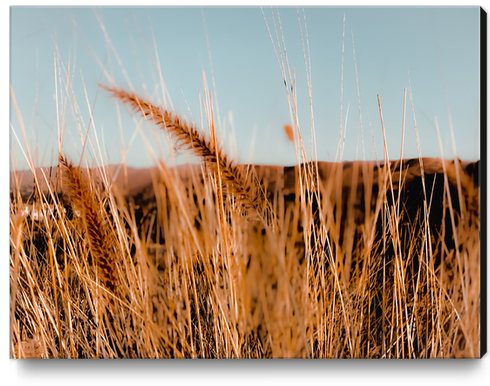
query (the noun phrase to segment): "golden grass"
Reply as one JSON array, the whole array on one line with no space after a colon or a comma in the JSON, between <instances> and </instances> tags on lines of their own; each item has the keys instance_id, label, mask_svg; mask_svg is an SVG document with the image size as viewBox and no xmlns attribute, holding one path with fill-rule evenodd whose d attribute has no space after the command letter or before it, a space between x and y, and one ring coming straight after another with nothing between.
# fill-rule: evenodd
<instances>
[{"instance_id":1,"label":"golden grass","mask_svg":"<svg viewBox=\"0 0 490 386\"><path fill-rule=\"evenodd\" d=\"M114 294L117 286L117 278L116 257L113 248L117 248L117 244L111 239L111 235L106 228L105 219L102 215L101 209L99 203L95 200L93 191L91 191L90 185L86 178L70 163L61 155L59 157L59 164L61 167L61 173L68 188L70 203L74 210L80 211L84 227L83 227L88 239L90 252L98 271L99 276L105 287Z\"/></svg>"},{"instance_id":2,"label":"golden grass","mask_svg":"<svg viewBox=\"0 0 490 386\"><path fill-rule=\"evenodd\" d=\"M434 358L479 357L480 350L480 189L473 176L459 161L423 158L390 162L384 140L384 162L353 162L335 163L307 162L296 109L296 85L291 78L285 47L279 47L279 63L288 95L292 124L284 127L285 133L295 144L298 162L295 167L271 167L235 164L217 142L210 97L207 108L209 136L180 117L122 89L101 87L128 107L170 134L177 149L187 151L201 159L201 168L176 169L159 162L152 175L153 187L147 196L126 196L112 180L108 167L83 171L64 158L60 136L58 176L49 180L44 172L34 174L33 195L23 195L17 183L11 193L10 232L10 345L12 358L397 358ZM25 204L33 205L45 214L41 219L24 213ZM342 110L338 154L342 157ZM313 119L312 109L312 153L316 156ZM36 171L27 148L30 169Z\"/></svg>"},{"instance_id":3,"label":"golden grass","mask_svg":"<svg viewBox=\"0 0 490 386\"><path fill-rule=\"evenodd\" d=\"M459 162L423 158L427 202L423 194L420 159L390 162L313 163L289 168L256 166L254 173L246 173L248 167L234 165L223 150L191 124L123 90L107 89L117 98L173 135L177 146L201 157L205 169L190 168L181 176L161 162L153 179L153 192L148 201L121 195L116 184L102 187L95 182L97 169L85 174L60 155L59 161L63 190L57 190L55 182L46 180L48 194L38 186L31 200L50 213L41 222L21 213L25 203L20 190L11 195L11 240L10 269L11 291L11 358L41 357L54 358L424 358L479 357L480 342L480 307L479 188ZM318 174L318 183L304 186L303 179L312 171Z\"/></svg>"},{"instance_id":4,"label":"golden grass","mask_svg":"<svg viewBox=\"0 0 490 386\"><path fill-rule=\"evenodd\" d=\"M217 145L215 140L207 140L202 132L193 126L188 124L177 116L172 116L172 114L159 108L148 102L145 102L136 95L122 90L112 89L102 85L102 88L112 93L113 96L128 104L135 110L162 128L170 133L175 140L175 148L187 150L201 158L204 163L213 170L219 173L225 188L238 200L245 210L248 210L252 216L260 216L261 211L258 205L261 201L254 183L251 179L247 179L240 170Z\"/></svg>"}]
</instances>

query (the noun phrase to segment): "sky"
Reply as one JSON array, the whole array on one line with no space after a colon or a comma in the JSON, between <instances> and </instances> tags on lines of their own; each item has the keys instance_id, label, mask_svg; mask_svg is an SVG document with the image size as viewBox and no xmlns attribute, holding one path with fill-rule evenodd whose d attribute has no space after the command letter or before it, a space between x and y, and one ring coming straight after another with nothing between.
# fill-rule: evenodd
<instances>
[{"instance_id":1,"label":"sky","mask_svg":"<svg viewBox=\"0 0 490 386\"><path fill-rule=\"evenodd\" d=\"M324 161L383 158L383 138L378 101L379 94L389 159L400 158L405 87L407 91L403 157L418 157L414 115L416 123L422 157L442 157L435 122L437 118L445 158L459 157L464 160L480 159L480 8L424 7L402 8L365 7L233 7L163 7L141 8L11 7L10 12L10 83L19 113L11 96L10 119L10 152L11 170L28 168L23 151L29 148L35 166L48 166L57 164L58 138L62 137L62 152L77 164L82 160L90 165L126 162L128 166L143 167L154 165L157 158L172 163L195 162L180 152L175 160L169 151L167 135L121 104L97 85L104 84L135 91L140 97L167 108L206 132L208 127L200 99L204 98L203 73L213 100L215 124L223 147L239 163L290 165L297 163L296 147L288 139L283 126L292 124L287 92L278 60L286 55L295 86L298 121L307 157ZM338 152L342 113L342 150ZM316 146L312 145L312 115ZM25 138L18 115L24 123Z\"/></svg>"}]
</instances>

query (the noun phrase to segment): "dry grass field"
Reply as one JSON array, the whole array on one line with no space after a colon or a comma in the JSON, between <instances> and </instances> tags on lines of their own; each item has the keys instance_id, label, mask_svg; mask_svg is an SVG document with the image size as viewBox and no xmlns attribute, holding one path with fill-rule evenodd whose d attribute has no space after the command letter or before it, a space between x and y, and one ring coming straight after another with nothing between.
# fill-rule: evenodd
<instances>
[{"instance_id":1,"label":"dry grass field","mask_svg":"<svg viewBox=\"0 0 490 386\"><path fill-rule=\"evenodd\" d=\"M387 160L363 162L304 162L301 137L290 128L298 153L298 165L289 167L250 165L236 165L218 144L211 109L207 109L209 134L130 92L103 86L105 92L140 116L155 123L175 140L175 147L199 157L201 164L171 167L161 161L156 168L132 172L125 165L87 169L76 167L61 149L58 167L11 173L10 230L10 350L12 358L455 358L480 356L480 212L479 162L426 158Z\"/></svg>"}]
</instances>

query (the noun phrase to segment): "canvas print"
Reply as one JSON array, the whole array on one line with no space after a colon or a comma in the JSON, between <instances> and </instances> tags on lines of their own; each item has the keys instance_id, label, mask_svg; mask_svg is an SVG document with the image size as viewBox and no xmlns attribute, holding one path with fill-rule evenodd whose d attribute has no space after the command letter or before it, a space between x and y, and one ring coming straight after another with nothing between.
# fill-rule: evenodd
<instances>
[{"instance_id":1,"label":"canvas print","mask_svg":"<svg viewBox=\"0 0 490 386\"><path fill-rule=\"evenodd\" d=\"M482 110L486 15L480 7L91 7L10 7L10 354L13 358L479 358L485 353L485 276L481 191L485 189L485 116Z\"/></svg>"}]
</instances>

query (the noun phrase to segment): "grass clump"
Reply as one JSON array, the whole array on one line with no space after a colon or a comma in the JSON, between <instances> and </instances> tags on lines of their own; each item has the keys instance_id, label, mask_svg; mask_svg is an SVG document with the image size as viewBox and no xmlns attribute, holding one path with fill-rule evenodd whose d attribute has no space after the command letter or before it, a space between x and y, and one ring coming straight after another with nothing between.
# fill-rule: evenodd
<instances>
[{"instance_id":1,"label":"grass clump","mask_svg":"<svg viewBox=\"0 0 490 386\"><path fill-rule=\"evenodd\" d=\"M151 171L153 183L146 197L123 194L116 183L104 183L103 175L112 176L109 168L89 169L76 168L60 154L56 178L45 181L49 189L37 187L33 196L25 198L20 190L11 195L11 356L15 358L35 357L56 358L277 358L307 357L324 358L419 358L475 357L479 355L479 188L469 168L456 161L423 158L426 197L421 192L422 177L420 159L379 163L375 162L314 163L289 167L256 166L253 174L229 161L227 155L195 127L123 90L108 89L114 96L170 132L179 146L201 157L204 165L170 168L161 163ZM49 213L41 222L22 212L27 200ZM318 172L318 182L308 189L300 181L311 170Z\"/></svg>"}]
</instances>

